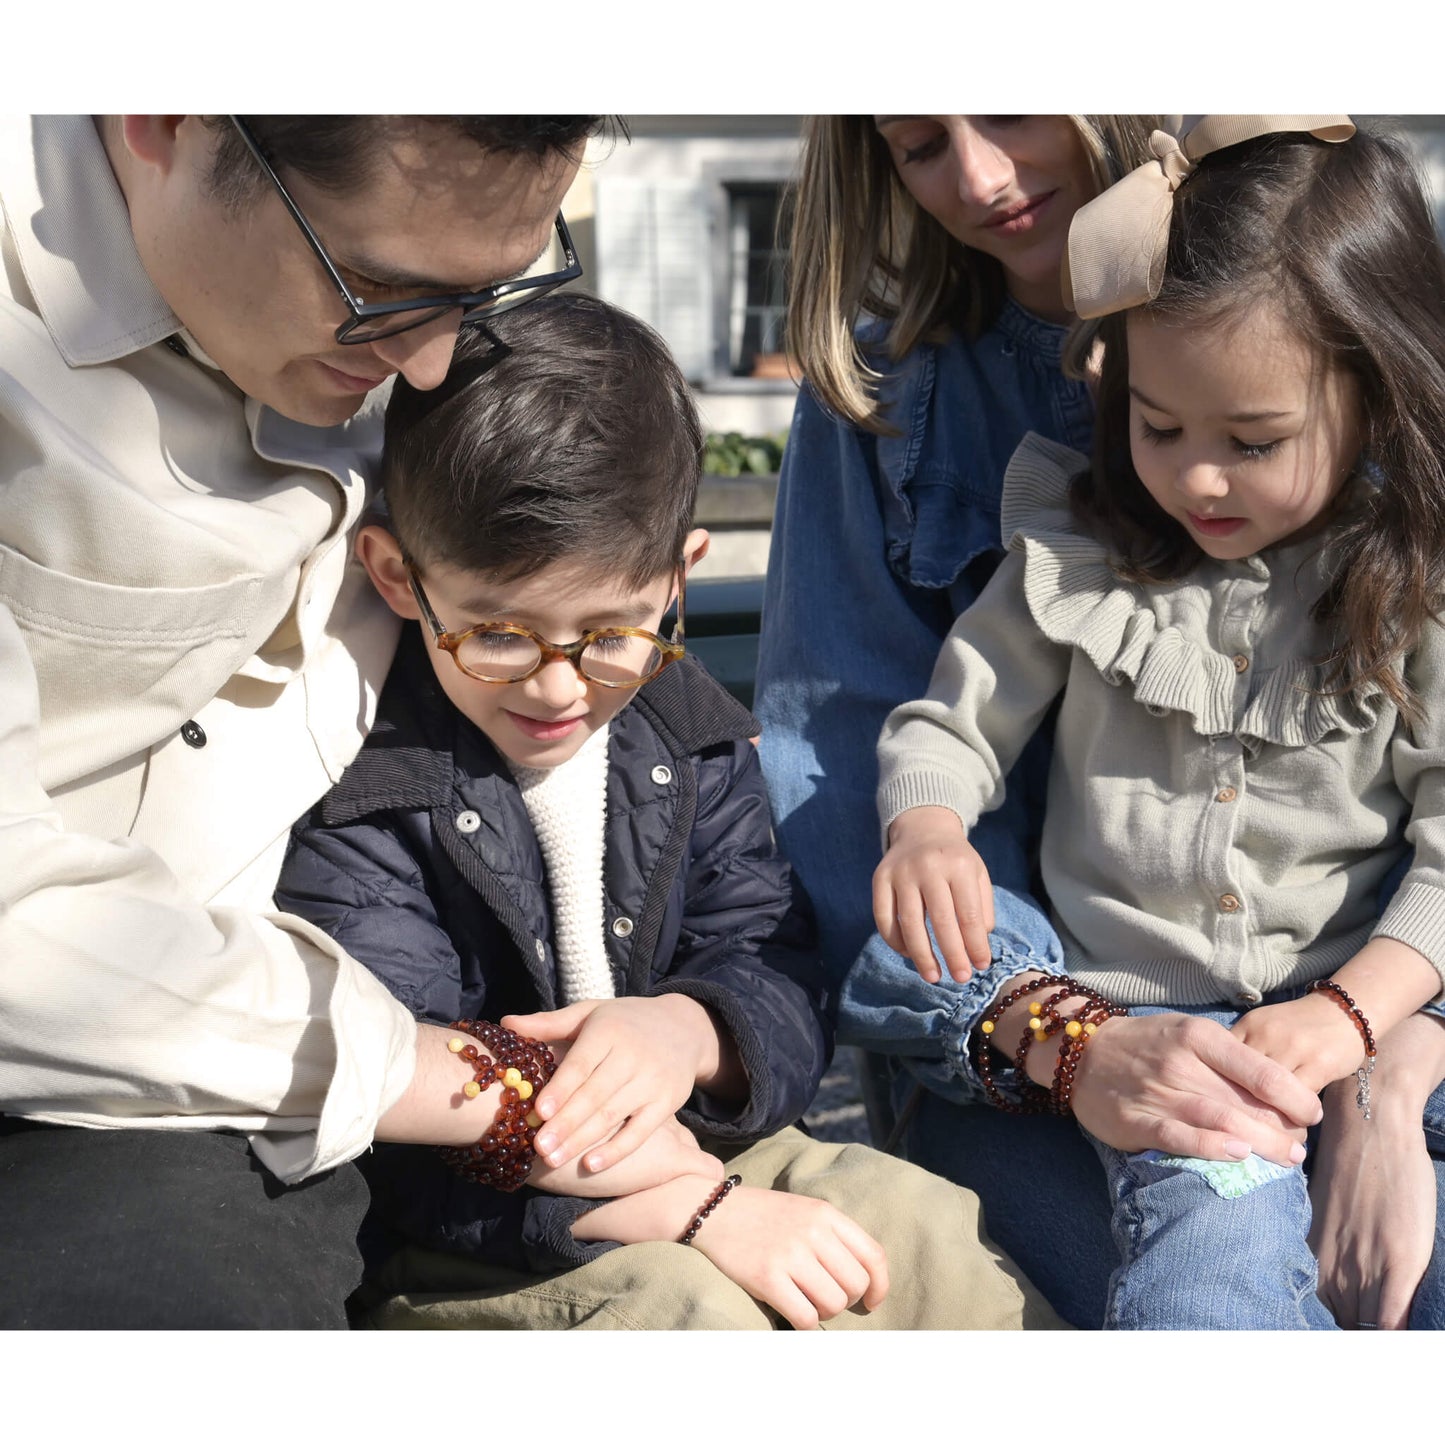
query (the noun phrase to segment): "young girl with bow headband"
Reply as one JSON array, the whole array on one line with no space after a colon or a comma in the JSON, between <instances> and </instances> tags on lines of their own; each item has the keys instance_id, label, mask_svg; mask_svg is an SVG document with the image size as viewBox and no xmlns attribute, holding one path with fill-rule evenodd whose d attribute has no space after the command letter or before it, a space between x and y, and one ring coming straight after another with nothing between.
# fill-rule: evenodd
<instances>
[{"instance_id":1,"label":"young girl with bow headband","mask_svg":"<svg viewBox=\"0 0 1445 1445\"><path fill-rule=\"evenodd\" d=\"M1427 1197L1433 1166L1421 1143L1445 1144L1445 1009L1445 485L1445 262L1419 182L1402 148L1337 116L1205 117L1181 139L1156 131L1152 159L1075 215L1065 284L1078 316L1106 318L1093 460L1033 435L1018 448L1004 483L1005 563L948 637L926 698L897 708L882 734L879 804L888 848L873 885L879 931L929 978L940 977L934 944L955 980L989 964L990 880L966 833L1002 800L1002 777L1056 698L1059 711L1041 860L1063 957L1012 963L977 1031L977 1068L996 1103L1009 1111L1074 1113L1106 1166L1120 1256L1105 1324L1125 1328L1316 1328L1445 1325L1445 1250L1425 1217L1393 1282L1373 1267L1377 1242L1350 1237L1339 1215L1311 1230L1303 1131L1326 1113L1316 1164L1344 1137L1352 1158ZM1265 1157L1260 1121L1294 1125L1300 1139L1286 1158ZM1251 1047L1249 1069L1216 1049L1225 1027ZM1225 1075L1235 1103L1193 1083L1213 1066ZM1322 1301L1311 1247L1333 1256Z\"/></svg>"}]
</instances>

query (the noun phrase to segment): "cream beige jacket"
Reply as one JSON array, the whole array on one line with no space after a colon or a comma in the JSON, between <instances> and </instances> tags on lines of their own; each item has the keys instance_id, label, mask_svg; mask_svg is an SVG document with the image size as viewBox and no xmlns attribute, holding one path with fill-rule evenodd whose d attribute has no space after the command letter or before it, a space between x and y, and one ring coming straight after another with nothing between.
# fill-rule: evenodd
<instances>
[{"instance_id":1,"label":"cream beige jacket","mask_svg":"<svg viewBox=\"0 0 1445 1445\"><path fill-rule=\"evenodd\" d=\"M349 548L379 443L379 407L333 430L299 426L244 397L194 346L183 356L161 343L181 327L147 276L134 247L125 204L89 117L0 117L0 199L5 207L0 295L0 1111L77 1125L241 1129L280 1178L295 1180L356 1156L411 1078L416 1024L379 983L307 923L276 913L270 899L291 823L339 777L362 743L396 641L397 623L369 587Z\"/></svg>"},{"instance_id":2,"label":"cream beige jacket","mask_svg":"<svg viewBox=\"0 0 1445 1445\"><path fill-rule=\"evenodd\" d=\"M1124 1004L1253 1005L1268 993L1330 975L1377 933L1413 946L1445 977L1445 628L1428 624L1406 670L1427 714L1412 732L1377 685L1342 698L1322 694L1329 635L1308 615L1330 572L1319 543L1305 541L1234 562L1203 561L1180 581L1147 587L1118 580L1105 547L1074 525L1067 499L1068 479L1088 462L1078 453L1030 433L1013 456L1004 479L1003 532L1010 550L986 590L958 619L940 654L927 697L894 710L880 740L880 813L885 830L897 813L922 804L952 807L967 828L1002 800L1004 776L1054 699L1062 693L1047 798L1041 864L1069 972ZM1414 863L1380 917L1379 886L1409 844Z\"/></svg>"}]
</instances>

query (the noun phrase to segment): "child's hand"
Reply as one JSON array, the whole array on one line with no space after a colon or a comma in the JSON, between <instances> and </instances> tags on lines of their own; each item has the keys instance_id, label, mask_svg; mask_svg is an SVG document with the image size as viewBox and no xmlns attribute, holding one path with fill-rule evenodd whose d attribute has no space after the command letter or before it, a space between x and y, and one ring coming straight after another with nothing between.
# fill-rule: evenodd
<instances>
[{"instance_id":1,"label":"child's hand","mask_svg":"<svg viewBox=\"0 0 1445 1445\"><path fill-rule=\"evenodd\" d=\"M682 1176L702 1177L718 1184L725 1177L721 1160L701 1149L695 1137L677 1119L668 1118L623 1161L600 1173L586 1170L574 1159L555 1169L540 1159L536 1160L527 1183L550 1193L581 1198L621 1198L669 1182Z\"/></svg>"},{"instance_id":2,"label":"child's hand","mask_svg":"<svg viewBox=\"0 0 1445 1445\"><path fill-rule=\"evenodd\" d=\"M890 947L910 958L924 980L937 983L942 975L928 930L929 923L951 977L961 984L971 978L972 968L987 969L991 959L988 936L994 925L992 886L984 863L967 839L957 814L943 807L921 807L904 811L889 826L889 847L873 878L873 909L879 933Z\"/></svg>"},{"instance_id":3,"label":"child's hand","mask_svg":"<svg viewBox=\"0 0 1445 1445\"><path fill-rule=\"evenodd\" d=\"M782 1315L795 1330L812 1329L860 1301L870 1311L883 1302L889 1287L886 1258L882 1247L852 1220L824 1200L739 1185L707 1219L691 1243L741 1288Z\"/></svg>"},{"instance_id":4,"label":"child's hand","mask_svg":"<svg viewBox=\"0 0 1445 1445\"><path fill-rule=\"evenodd\" d=\"M501 1026L543 1042L570 1041L570 1051L535 1100L535 1108L547 1123L534 1141L538 1156L554 1168L584 1155L584 1169L594 1172L613 1169L677 1111L693 1093L700 1076L714 1070L720 1047L717 1028L705 1007L683 994L582 1001L553 1012L505 1017Z\"/></svg>"},{"instance_id":5,"label":"child's hand","mask_svg":"<svg viewBox=\"0 0 1445 1445\"><path fill-rule=\"evenodd\" d=\"M1232 1026L1233 1035L1289 1070L1316 1095L1330 1083L1349 1076L1366 1062L1362 1040L1352 1018L1322 993L1307 993L1297 1000L1250 1009Z\"/></svg>"}]
</instances>

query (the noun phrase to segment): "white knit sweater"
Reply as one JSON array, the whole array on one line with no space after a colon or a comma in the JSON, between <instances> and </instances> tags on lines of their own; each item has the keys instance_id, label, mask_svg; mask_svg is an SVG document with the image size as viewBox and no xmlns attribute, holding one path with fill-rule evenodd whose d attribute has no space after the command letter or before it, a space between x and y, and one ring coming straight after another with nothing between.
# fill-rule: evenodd
<instances>
[{"instance_id":1,"label":"white knit sweater","mask_svg":"<svg viewBox=\"0 0 1445 1445\"><path fill-rule=\"evenodd\" d=\"M540 844L553 913L558 993L563 1006L579 1000L616 997L604 941L603 870L609 730L604 727L587 740L570 759L555 767L541 769L510 765Z\"/></svg>"}]
</instances>

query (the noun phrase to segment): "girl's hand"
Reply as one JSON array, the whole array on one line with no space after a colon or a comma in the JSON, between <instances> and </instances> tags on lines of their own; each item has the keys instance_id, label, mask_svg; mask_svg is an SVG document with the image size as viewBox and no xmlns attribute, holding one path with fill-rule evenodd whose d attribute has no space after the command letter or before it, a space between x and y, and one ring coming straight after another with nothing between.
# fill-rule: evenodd
<instances>
[{"instance_id":1,"label":"girl's hand","mask_svg":"<svg viewBox=\"0 0 1445 1445\"><path fill-rule=\"evenodd\" d=\"M613 1168L635 1150L689 1099L700 1079L716 1071L721 1047L717 1028L705 1006L680 993L655 996L582 1001L556 1011L503 1018L502 1026L542 1042L570 1042L569 1051L533 1104L546 1123L534 1142L538 1156L553 1168L585 1155L584 1168L595 1173Z\"/></svg>"},{"instance_id":2,"label":"girl's hand","mask_svg":"<svg viewBox=\"0 0 1445 1445\"><path fill-rule=\"evenodd\" d=\"M1250 1151L1288 1167L1304 1160L1304 1131L1321 1117L1320 1099L1287 1069L1234 1037L1226 1028L1210 1020L1168 1013L1107 1019L1081 1054L1072 1095L1073 1110L1080 1123L1101 1141L1128 1153L1156 1148L1168 1153L1217 1160L1243 1159ZM1046 1061L1035 1062L1033 1050L1028 1057L1031 1074Z\"/></svg>"},{"instance_id":3,"label":"girl's hand","mask_svg":"<svg viewBox=\"0 0 1445 1445\"><path fill-rule=\"evenodd\" d=\"M1445 1074L1445 1028L1432 1016L1416 1014L1397 1025L1381 1040L1371 1120L1366 1122L1356 1106L1354 1081L1344 1080L1324 1091L1324 1117L1309 1181L1313 1211L1309 1243L1319 1263L1318 1293L1343 1329L1354 1329L1362 1321L1384 1329L1405 1329L1415 1293L1432 1256L1436 1216L1436 1181L1421 1122L1425 1101Z\"/></svg>"},{"instance_id":4,"label":"girl's hand","mask_svg":"<svg viewBox=\"0 0 1445 1445\"><path fill-rule=\"evenodd\" d=\"M1233 1025L1232 1034L1289 1070L1316 1095L1328 1085L1351 1075L1366 1062L1362 1039L1353 1019L1328 996L1314 991L1292 1001L1250 1009Z\"/></svg>"},{"instance_id":5,"label":"girl's hand","mask_svg":"<svg viewBox=\"0 0 1445 1445\"><path fill-rule=\"evenodd\" d=\"M881 1304L890 1288L884 1249L857 1224L826 1201L741 1185L734 1188L702 1226L691 1244L754 1298L778 1311L795 1330L812 1329L861 1301L869 1311Z\"/></svg>"},{"instance_id":6,"label":"girl's hand","mask_svg":"<svg viewBox=\"0 0 1445 1445\"><path fill-rule=\"evenodd\" d=\"M912 960L923 979L936 983L942 975L929 933L929 922L951 977L961 984L969 980L973 967L986 970L991 960L988 936L994 925L992 886L983 860L968 842L959 817L946 807L918 807L900 814L889 827L889 847L873 878L873 910L878 931L888 945Z\"/></svg>"},{"instance_id":7,"label":"girl's hand","mask_svg":"<svg viewBox=\"0 0 1445 1445\"><path fill-rule=\"evenodd\" d=\"M659 1186L684 1176L710 1180L715 1185L725 1177L721 1160L703 1150L689 1130L674 1118L668 1118L621 1162L599 1173L584 1169L575 1158L556 1169L537 1159L528 1178L528 1184L553 1194L584 1198L620 1198Z\"/></svg>"}]
</instances>

